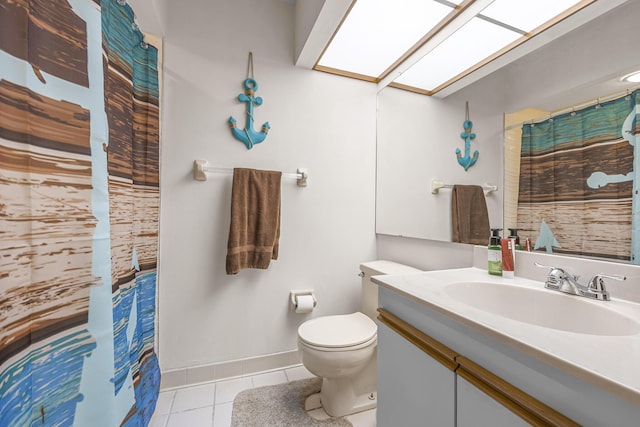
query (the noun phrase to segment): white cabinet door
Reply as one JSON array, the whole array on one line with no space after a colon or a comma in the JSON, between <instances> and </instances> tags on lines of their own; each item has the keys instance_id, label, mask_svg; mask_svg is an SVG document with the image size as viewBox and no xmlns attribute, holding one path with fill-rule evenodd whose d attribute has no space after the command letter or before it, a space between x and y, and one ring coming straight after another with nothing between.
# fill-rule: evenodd
<instances>
[{"instance_id":1,"label":"white cabinet door","mask_svg":"<svg viewBox=\"0 0 640 427\"><path fill-rule=\"evenodd\" d=\"M377 427L425 427L429 426L440 427L455 426L455 374L450 370L385 325L378 322L377 375L378 402L377 407Z\"/></svg>"},{"instance_id":2,"label":"white cabinet door","mask_svg":"<svg viewBox=\"0 0 640 427\"><path fill-rule=\"evenodd\" d=\"M520 426L527 427L531 425L526 422L492 398L460 376L457 376L457 427L492 427L501 426L518 427Z\"/></svg>"}]
</instances>

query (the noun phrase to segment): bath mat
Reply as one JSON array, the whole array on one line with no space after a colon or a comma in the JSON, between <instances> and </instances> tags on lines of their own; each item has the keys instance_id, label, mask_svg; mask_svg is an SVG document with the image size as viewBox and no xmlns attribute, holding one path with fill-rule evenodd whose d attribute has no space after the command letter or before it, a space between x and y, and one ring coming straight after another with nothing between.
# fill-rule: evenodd
<instances>
[{"instance_id":1,"label":"bath mat","mask_svg":"<svg viewBox=\"0 0 640 427\"><path fill-rule=\"evenodd\" d=\"M277 385L246 390L238 394L234 400L233 405L231 427L335 427L349 427L353 425L343 417L332 418L327 420L317 420L310 417L304 409L305 398L321 390L322 378L311 378Z\"/></svg>"}]
</instances>

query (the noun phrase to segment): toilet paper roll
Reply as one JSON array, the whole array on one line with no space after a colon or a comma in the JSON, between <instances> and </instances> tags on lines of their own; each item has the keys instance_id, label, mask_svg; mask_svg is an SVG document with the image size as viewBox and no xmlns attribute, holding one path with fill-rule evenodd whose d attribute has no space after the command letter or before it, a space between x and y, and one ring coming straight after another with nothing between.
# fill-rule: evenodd
<instances>
[{"instance_id":1,"label":"toilet paper roll","mask_svg":"<svg viewBox=\"0 0 640 427\"><path fill-rule=\"evenodd\" d=\"M295 313L309 313L313 310L314 306L314 298L310 295L298 295L296 298L296 304Z\"/></svg>"}]
</instances>

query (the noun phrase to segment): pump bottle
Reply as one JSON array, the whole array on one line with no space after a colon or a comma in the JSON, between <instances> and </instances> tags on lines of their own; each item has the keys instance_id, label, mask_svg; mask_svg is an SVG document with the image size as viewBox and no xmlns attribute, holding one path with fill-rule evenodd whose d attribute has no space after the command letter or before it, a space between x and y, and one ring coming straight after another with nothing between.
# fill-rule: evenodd
<instances>
[{"instance_id":1,"label":"pump bottle","mask_svg":"<svg viewBox=\"0 0 640 427\"><path fill-rule=\"evenodd\" d=\"M488 246L488 270L489 274L493 275L502 276L502 258L501 237L499 233L502 229L500 228L492 228L491 233L490 242Z\"/></svg>"},{"instance_id":2,"label":"pump bottle","mask_svg":"<svg viewBox=\"0 0 640 427\"><path fill-rule=\"evenodd\" d=\"M514 239L515 239L515 249L518 250L524 250L525 248L520 242L520 237L519 239L518 233L519 229L517 228L509 228L510 234L507 238Z\"/></svg>"}]
</instances>

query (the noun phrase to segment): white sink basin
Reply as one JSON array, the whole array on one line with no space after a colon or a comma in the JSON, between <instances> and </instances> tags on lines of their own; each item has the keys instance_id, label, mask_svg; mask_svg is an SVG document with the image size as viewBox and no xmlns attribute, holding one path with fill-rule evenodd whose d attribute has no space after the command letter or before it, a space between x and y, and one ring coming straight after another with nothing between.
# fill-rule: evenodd
<instances>
[{"instance_id":1,"label":"white sink basin","mask_svg":"<svg viewBox=\"0 0 640 427\"><path fill-rule=\"evenodd\" d=\"M557 330L582 334L606 336L628 336L640 333L640 323L607 307L607 301L592 301L582 297L570 295L544 289L537 289L487 282L465 282L446 285L443 290L445 294L457 301L482 311L524 323Z\"/></svg>"}]
</instances>

